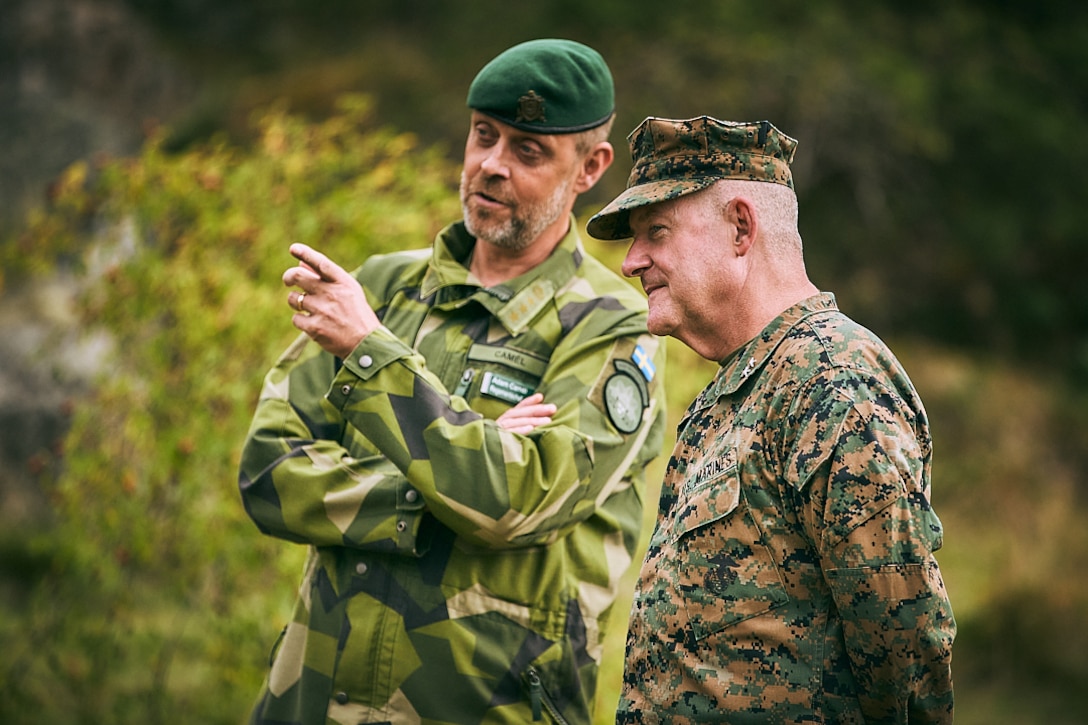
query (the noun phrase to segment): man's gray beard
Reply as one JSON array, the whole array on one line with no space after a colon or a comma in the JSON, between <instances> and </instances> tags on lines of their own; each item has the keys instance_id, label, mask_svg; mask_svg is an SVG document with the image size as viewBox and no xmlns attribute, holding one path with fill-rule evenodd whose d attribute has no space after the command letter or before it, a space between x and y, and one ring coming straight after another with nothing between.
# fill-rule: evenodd
<instances>
[{"instance_id":1,"label":"man's gray beard","mask_svg":"<svg viewBox=\"0 0 1088 725\"><path fill-rule=\"evenodd\" d=\"M537 206L522 206L522 214L514 214L508 219L500 223L493 220L488 212L480 212L477 220L473 219L466 202L467 194L464 180L462 180L462 208L465 227L472 236L504 249L519 251L528 247L553 223L563 214L566 200L572 181L568 179L558 186L550 197Z\"/></svg>"}]
</instances>

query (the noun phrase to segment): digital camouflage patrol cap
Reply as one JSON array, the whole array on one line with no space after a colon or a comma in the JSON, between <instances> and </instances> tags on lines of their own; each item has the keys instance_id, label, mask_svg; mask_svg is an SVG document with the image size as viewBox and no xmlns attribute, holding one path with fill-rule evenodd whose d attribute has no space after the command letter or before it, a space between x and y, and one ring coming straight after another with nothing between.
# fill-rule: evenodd
<instances>
[{"instance_id":1,"label":"digital camouflage patrol cap","mask_svg":"<svg viewBox=\"0 0 1088 725\"><path fill-rule=\"evenodd\" d=\"M790 166L797 144L796 140L784 134L769 122L725 122L706 115L686 120L677 120L648 117L628 136L633 164L626 190L588 221L587 230L595 238L610 240L623 239L631 236L628 220L630 211L638 207L679 197L705 188L722 179L736 179L777 183L793 188Z\"/></svg>"},{"instance_id":2,"label":"digital camouflage patrol cap","mask_svg":"<svg viewBox=\"0 0 1088 725\"><path fill-rule=\"evenodd\" d=\"M481 69L470 86L467 101L469 107L519 129L540 134L562 134L579 132L600 126L610 119L614 111L614 85L610 70L598 52L575 41L556 39L539 39L521 43L501 53Z\"/></svg>"}]
</instances>

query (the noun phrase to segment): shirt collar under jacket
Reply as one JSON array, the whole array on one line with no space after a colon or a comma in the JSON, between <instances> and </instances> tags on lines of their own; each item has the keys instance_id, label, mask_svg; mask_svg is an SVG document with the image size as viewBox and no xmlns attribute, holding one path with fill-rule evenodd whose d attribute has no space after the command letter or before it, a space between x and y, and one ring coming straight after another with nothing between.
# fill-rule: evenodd
<instances>
[{"instance_id":1,"label":"shirt collar under jacket","mask_svg":"<svg viewBox=\"0 0 1088 725\"><path fill-rule=\"evenodd\" d=\"M485 288L469 273L467 265L476 241L467 231L461 221L445 227L435 239L432 256L422 282L420 292L423 299L435 295L435 308L454 309L474 300L489 310L512 335L525 330L539 312L554 299L555 292L563 288L577 272L585 255L584 249L572 214L568 232L545 261L526 273L499 285Z\"/></svg>"},{"instance_id":2,"label":"shirt collar under jacket","mask_svg":"<svg viewBox=\"0 0 1088 725\"><path fill-rule=\"evenodd\" d=\"M721 367L713 382L701 393L702 402L711 402L724 395L730 395L761 369L782 341L796 325L811 315L838 310L836 298L832 292L822 292L798 303L784 311L764 328L762 332L721 363Z\"/></svg>"}]
</instances>

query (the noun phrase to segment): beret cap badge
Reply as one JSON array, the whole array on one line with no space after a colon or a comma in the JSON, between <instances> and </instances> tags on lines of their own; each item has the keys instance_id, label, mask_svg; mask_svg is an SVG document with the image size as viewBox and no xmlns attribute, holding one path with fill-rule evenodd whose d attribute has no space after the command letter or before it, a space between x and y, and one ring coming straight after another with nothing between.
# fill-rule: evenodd
<instances>
[{"instance_id":1,"label":"beret cap badge","mask_svg":"<svg viewBox=\"0 0 1088 725\"><path fill-rule=\"evenodd\" d=\"M516 122L542 122L546 121L545 112L545 103L544 98L537 94L534 90L530 90L527 94L521 96L518 101Z\"/></svg>"}]
</instances>

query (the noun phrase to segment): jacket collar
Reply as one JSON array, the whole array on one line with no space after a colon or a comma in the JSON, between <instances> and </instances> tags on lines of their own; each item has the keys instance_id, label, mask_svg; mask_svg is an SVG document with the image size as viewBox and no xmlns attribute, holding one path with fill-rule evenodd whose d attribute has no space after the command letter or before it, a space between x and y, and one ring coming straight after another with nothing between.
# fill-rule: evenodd
<instances>
[{"instance_id":1,"label":"jacket collar","mask_svg":"<svg viewBox=\"0 0 1088 725\"><path fill-rule=\"evenodd\" d=\"M718 374L691 406L692 410L711 404L721 396L733 394L749 379L759 372L782 341L801 322L813 315L838 309L834 293L824 292L803 300L784 311L767 325L761 332L722 362Z\"/></svg>"},{"instance_id":2,"label":"jacket collar","mask_svg":"<svg viewBox=\"0 0 1088 725\"><path fill-rule=\"evenodd\" d=\"M523 331L554 298L556 292L567 284L581 265L585 252L572 215L568 232L546 260L521 276L492 287L482 287L468 269L468 262L477 240L468 233L462 221L451 224L440 232L436 238L431 259L423 279L420 292L423 299L435 295L435 307L450 309L458 308L474 300L489 310L510 334L517 334Z\"/></svg>"}]
</instances>

